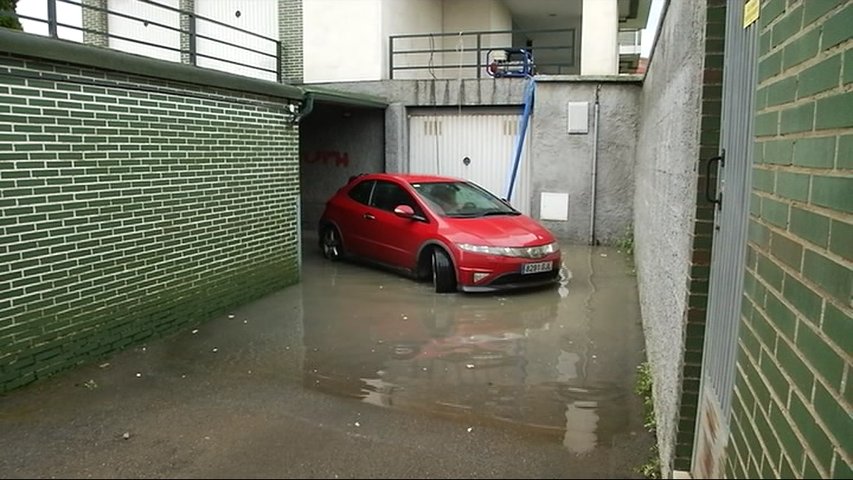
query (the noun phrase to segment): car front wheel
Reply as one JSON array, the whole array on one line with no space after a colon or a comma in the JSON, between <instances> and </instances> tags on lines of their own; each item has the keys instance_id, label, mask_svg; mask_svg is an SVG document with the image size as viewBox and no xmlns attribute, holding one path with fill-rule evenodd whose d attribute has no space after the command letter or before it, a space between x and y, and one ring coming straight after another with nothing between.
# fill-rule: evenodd
<instances>
[{"instance_id":1,"label":"car front wheel","mask_svg":"<svg viewBox=\"0 0 853 480\"><path fill-rule=\"evenodd\" d=\"M456 275L451 261L446 252L438 248L433 251L432 258L432 266L433 282L436 293L448 293L456 290Z\"/></svg>"},{"instance_id":2,"label":"car front wheel","mask_svg":"<svg viewBox=\"0 0 853 480\"><path fill-rule=\"evenodd\" d=\"M324 257L330 260L335 261L339 260L343 255L344 252L339 233L335 227L329 226L324 228L321 236L320 245Z\"/></svg>"}]
</instances>

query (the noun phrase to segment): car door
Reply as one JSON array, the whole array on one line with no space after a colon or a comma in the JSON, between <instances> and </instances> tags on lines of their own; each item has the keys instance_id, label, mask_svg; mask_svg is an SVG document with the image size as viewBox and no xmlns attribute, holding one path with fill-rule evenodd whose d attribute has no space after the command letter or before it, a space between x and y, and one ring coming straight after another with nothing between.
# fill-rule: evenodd
<instances>
[{"instance_id":1,"label":"car door","mask_svg":"<svg viewBox=\"0 0 853 480\"><path fill-rule=\"evenodd\" d=\"M431 225L424 214L423 209L410 193L399 184L391 181L377 180L371 198L369 216L364 220L373 226L365 230L366 243L371 247L371 256L381 262L391 265L410 269L415 267L418 249L424 240L428 238ZM415 212L417 218L403 218L396 215L393 210L399 205L409 205Z\"/></svg>"},{"instance_id":2,"label":"car door","mask_svg":"<svg viewBox=\"0 0 853 480\"><path fill-rule=\"evenodd\" d=\"M371 207L369 205L372 192L375 184L375 180L365 180L356 184L348 190L339 203L340 213L335 216L343 239L344 247L349 253L365 257L371 248L367 236L372 225L366 221L366 216Z\"/></svg>"}]
</instances>

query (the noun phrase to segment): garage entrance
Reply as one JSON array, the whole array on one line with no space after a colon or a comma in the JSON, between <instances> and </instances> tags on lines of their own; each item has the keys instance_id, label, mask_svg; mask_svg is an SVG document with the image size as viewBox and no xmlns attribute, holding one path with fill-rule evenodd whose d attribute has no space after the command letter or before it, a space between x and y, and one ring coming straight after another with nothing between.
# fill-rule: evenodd
<instances>
[{"instance_id":1,"label":"garage entrance","mask_svg":"<svg viewBox=\"0 0 853 480\"><path fill-rule=\"evenodd\" d=\"M474 182L499 197L506 198L519 128L519 114L508 111L451 112L446 111L413 111L409 116L409 172L453 176ZM523 213L530 214L530 175L529 146L530 130L528 127L511 201L512 205Z\"/></svg>"},{"instance_id":2,"label":"garage entrance","mask_svg":"<svg viewBox=\"0 0 853 480\"><path fill-rule=\"evenodd\" d=\"M300 219L302 230L315 230L326 201L355 174L381 172L385 170L385 100L371 96L333 92L315 87L306 88L306 100L299 123L300 167Z\"/></svg>"}]
</instances>

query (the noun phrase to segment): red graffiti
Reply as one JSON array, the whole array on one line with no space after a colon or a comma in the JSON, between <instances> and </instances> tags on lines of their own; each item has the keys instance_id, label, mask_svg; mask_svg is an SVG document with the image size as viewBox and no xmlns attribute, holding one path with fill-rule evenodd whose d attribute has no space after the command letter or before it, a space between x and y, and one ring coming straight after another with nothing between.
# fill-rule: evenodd
<instances>
[{"instance_id":1,"label":"red graffiti","mask_svg":"<svg viewBox=\"0 0 853 480\"><path fill-rule=\"evenodd\" d=\"M330 151L317 151L315 152L309 152L304 154L302 160L304 163L311 164L318 164L327 166L344 167L348 167L349 163L348 152Z\"/></svg>"}]
</instances>

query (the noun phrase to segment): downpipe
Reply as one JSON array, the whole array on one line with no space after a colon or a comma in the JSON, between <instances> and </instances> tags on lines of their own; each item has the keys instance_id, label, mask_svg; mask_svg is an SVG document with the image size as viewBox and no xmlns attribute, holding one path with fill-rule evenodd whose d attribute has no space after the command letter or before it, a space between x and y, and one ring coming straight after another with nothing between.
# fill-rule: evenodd
<instances>
[{"instance_id":1,"label":"downpipe","mask_svg":"<svg viewBox=\"0 0 853 480\"><path fill-rule=\"evenodd\" d=\"M596 206L597 184L597 171L599 140L599 129L600 107L599 97L601 85L597 84L595 92L594 112L593 125L593 145L592 154L591 177L591 209L590 218L589 245L596 245L595 228Z\"/></svg>"},{"instance_id":2,"label":"downpipe","mask_svg":"<svg viewBox=\"0 0 853 480\"><path fill-rule=\"evenodd\" d=\"M508 178L506 200L511 202L519 167L525 138L533 105L535 93L535 80L533 76L528 76L524 96L524 106L519 130L515 146L512 167Z\"/></svg>"},{"instance_id":3,"label":"downpipe","mask_svg":"<svg viewBox=\"0 0 853 480\"><path fill-rule=\"evenodd\" d=\"M302 105L298 112L294 111L291 120L291 124L295 124L300 122L303 118L309 115L313 111L314 107L314 94L310 92L306 92L304 95L304 100Z\"/></svg>"}]
</instances>

